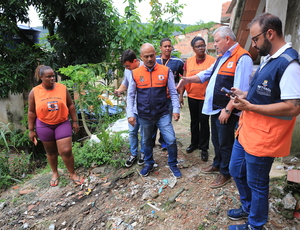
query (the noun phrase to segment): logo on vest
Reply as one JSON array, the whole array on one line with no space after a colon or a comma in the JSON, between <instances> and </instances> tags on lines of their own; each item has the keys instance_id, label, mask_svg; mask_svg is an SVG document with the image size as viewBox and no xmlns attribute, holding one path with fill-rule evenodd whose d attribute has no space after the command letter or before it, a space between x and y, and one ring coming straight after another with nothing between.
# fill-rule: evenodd
<instances>
[{"instance_id":1,"label":"logo on vest","mask_svg":"<svg viewBox=\"0 0 300 230\"><path fill-rule=\"evenodd\" d=\"M268 86L268 80L264 80L262 84L257 86L256 93L257 91L257 94L270 97L271 95L271 90Z\"/></svg>"},{"instance_id":2,"label":"logo on vest","mask_svg":"<svg viewBox=\"0 0 300 230\"><path fill-rule=\"evenodd\" d=\"M227 68L233 68L233 66L234 62L230 62L227 64Z\"/></svg>"},{"instance_id":3,"label":"logo on vest","mask_svg":"<svg viewBox=\"0 0 300 230\"><path fill-rule=\"evenodd\" d=\"M158 80L164 80L164 75L158 75Z\"/></svg>"},{"instance_id":4,"label":"logo on vest","mask_svg":"<svg viewBox=\"0 0 300 230\"><path fill-rule=\"evenodd\" d=\"M144 76L141 76L139 77L141 82L142 82L146 81L144 80Z\"/></svg>"}]
</instances>

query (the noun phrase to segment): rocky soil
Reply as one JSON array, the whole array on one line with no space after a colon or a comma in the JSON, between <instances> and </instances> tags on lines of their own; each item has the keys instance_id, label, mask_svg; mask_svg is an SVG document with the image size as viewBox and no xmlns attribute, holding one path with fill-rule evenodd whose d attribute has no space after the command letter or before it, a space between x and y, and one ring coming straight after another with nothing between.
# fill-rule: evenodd
<instances>
[{"instance_id":1,"label":"rocky soil","mask_svg":"<svg viewBox=\"0 0 300 230\"><path fill-rule=\"evenodd\" d=\"M211 164L214 150L210 149L209 161L205 163L200 160L198 151L188 154L184 152L190 140L189 127L189 116L185 107L179 122L173 122L178 140L179 154L178 152L179 165L183 174L183 178L176 180L171 174L167 166L167 152L161 150L158 144L154 149L154 155L158 167L147 177L141 177L138 172L142 167L135 164L130 168L114 169L108 166L97 167L88 171L80 170L78 171L87 178L85 184L81 186L74 186L72 182L68 181L68 176L63 171L60 181L60 185L56 187L48 186L52 174L42 174L36 175L30 180L23 184L18 185L0 194L0 230L24 229L37 230L78 230L101 229L127 230L136 229L170 230L227 229L228 224L243 223L244 221L233 222L227 218L226 213L228 209L240 207L239 195L233 181L221 188L212 189L208 186L217 175L201 174L200 169ZM284 194L282 186L284 179L277 181L272 181L271 188L278 192L270 194L270 214L266 229L300 230L300 219L295 218L287 219L282 214L282 207L286 205L283 200Z\"/></svg>"}]
</instances>

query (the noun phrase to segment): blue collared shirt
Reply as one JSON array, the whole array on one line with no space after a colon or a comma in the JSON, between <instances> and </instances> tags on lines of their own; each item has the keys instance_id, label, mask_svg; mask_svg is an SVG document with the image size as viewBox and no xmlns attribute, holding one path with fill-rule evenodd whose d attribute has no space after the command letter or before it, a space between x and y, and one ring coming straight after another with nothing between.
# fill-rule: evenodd
<instances>
[{"instance_id":1,"label":"blue collared shirt","mask_svg":"<svg viewBox=\"0 0 300 230\"><path fill-rule=\"evenodd\" d=\"M215 63L211 65L208 69L200 72L197 75L202 83L209 80L206 90L205 98L202 113L208 115L213 115L218 113L222 110L220 109L213 110L213 101L214 89L218 72L222 64L230 57L232 52L236 47L239 44L237 43L228 50L224 54L219 62L217 67L214 72L212 76L211 75ZM243 55L239 60L235 72L233 86L242 90L243 91L248 91L251 79L253 68L253 63L251 57L247 55Z\"/></svg>"},{"instance_id":2,"label":"blue collared shirt","mask_svg":"<svg viewBox=\"0 0 300 230\"><path fill-rule=\"evenodd\" d=\"M127 106L126 110L127 114L127 118L132 117L134 117L134 103L136 99L136 83L133 79L132 75L132 71L130 71L130 75L131 75L128 87L127 94ZM172 103L173 109L173 113L180 113L180 106L178 94L175 87L174 77L172 72L169 68L168 86L167 84L168 91L170 95ZM149 71L150 73L156 64L150 69L145 66Z\"/></svg>"}]
</instances>

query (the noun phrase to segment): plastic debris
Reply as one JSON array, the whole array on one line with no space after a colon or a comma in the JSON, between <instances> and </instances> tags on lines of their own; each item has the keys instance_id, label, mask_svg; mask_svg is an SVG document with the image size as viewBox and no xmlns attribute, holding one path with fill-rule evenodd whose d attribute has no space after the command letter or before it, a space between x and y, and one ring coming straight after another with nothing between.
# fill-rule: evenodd
<instances>
[{"instance_id":1,"label":"plastic debris","mask_svg":"<svg viewBox=\"0 0 300 230\"><path fill-rule=\"evenodd\" d=\"M158 193L161 193L164 187L165 188L166 188L168 184L169 183L167 179L163 179L163 185L159 188Z\"/></svg>"},{"instance_id":2,"label":"plastic debris","mask_svg":"<svg viewBox=\"0 0 300 230\"><path fill-rule=\"evenodd\" d=\"M299 160L299 158L295 157L291 159L290 162L298 162Z\"/></svg>"},{"instance_id":3,"label":"plastic debris","mask_svg":"<svg viewBox=\"0 0 300 230\"><path fill-rule=\"evenodd\" d=\"M49 227L48 230L55 230L55 224L52 223Z\"/></svg>"},{"instance_id":4,"label":"plastic debris","mask_svg":"<svg viewBox=\"0 0 300 230\"><path fill-rule=\"evenodd\" d=\"M99 143L100 143L100 140L96 135L92 134L90 138L90 142Z\"/></svg>"},{"instance_id":5,"label":"plastic debris","mask_svg":"<svg viewBox=\"0 0 300 230\"><path fill-rule=\"evenodd\" d=\"M149 201L146 203L151 207L157 210L158 211L160 211L160 208L156 207L155 204L153 204Z\"/></svg>"},{"instance_id":6,"label":"plastic debris","mask_svg":"<svg viewBox=\"0 0 300 230\"><path fill-rule=\"evenodd\" d=\"M89 195L92 191L91 187L90 189L89 187L85 193L87 195Z\"/></svg>"}]
</instances>

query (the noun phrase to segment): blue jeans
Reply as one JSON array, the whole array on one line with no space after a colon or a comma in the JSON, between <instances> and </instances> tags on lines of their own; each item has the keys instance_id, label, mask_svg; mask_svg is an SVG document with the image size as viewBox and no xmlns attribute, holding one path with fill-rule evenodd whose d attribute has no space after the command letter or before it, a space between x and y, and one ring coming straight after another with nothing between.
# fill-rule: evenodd
<instances>
[{"instance_id":1,"label":"blue jeans","mask_svg":"<svg viewBox=\"0 0 300 230\"><path fill-rule=\"evenodd\" d=\"M273 157L259 157L252 155L248 154L237 139L234 144L229 168L231 176L234 178L237 187L239 191L241 201L243 210L249 214L248 221L252 229L258 230L262 229L262 226L267 222L268 218L268 206L269 184L269 173L271 169L274 159Z\"/></svg>"},{"instance_id":2,"label":"blue jeans","mask_svg":"<svg viewBox=\"0 0 300 230\"><path fill-rule=\"evenodd\" d=\"M173 108L171 98L169 98L167 102L168 104L169 111L169 115L172 122L172 120ZM157 133L158 127L156 126L154 130L153 137L152 136L153 140L153 145L155 144ZM159 143L164 144L166 144L162 135L160 131L159 138Z\"/></svg>"},{"instance_id":3,"label":"blue jeans","mask_svg":"<svg viewBox=\"0 0 300 230\"><path fill-rule=\"evenodd\" d=\"M175 134L171 121L169 114L166 114L159 118L153 119L151 119L139 118L141 127L141 130L143 134L143 139L142 139L144 150L144 160L146 165L154 165L155 162L153 158L153 142L152 138L155 127L157 126L161 133L165 141L168 146L167 148L168 152L168 165L171 166L176 166L178 162L177 161L177 146Z\"/></svg>"},{"instance_id":4,"label":"blue jeans","mask_svg":"<svg viewBox=\"0 0 300 230\"><path fill-rule=\"evenodd\" d=\"M221 124L219 120L218 119L221 113L217 113L219 114L211 115L211 127L212 141L214 146L215 156L213 160L213 166L220 169L220 171L223 175L227 177L230 176L229 171L229 164L233 145L234 141L234 130L239 117L233 114L230 116L226 124Z\"/></svg>"},{"instance_id":5,"label":"blue jeans","mask_svg":"<svg viewBox=\"0 0 300 230\"><path fill-rule=\"evenodd\" d=\"M136 124L137 125L133 126L129 123L128 122L129 133L130 151L133 156L137 156L138 154L138 141L139 143L138 137L138 133L140 125L138 115L136 114L134 114L136 120ZM141 131L141 137L140 146L141 146L140 150L143 154L144 151L143 150L142 140L143 136Z\"/></svg>"}]
</instances>

